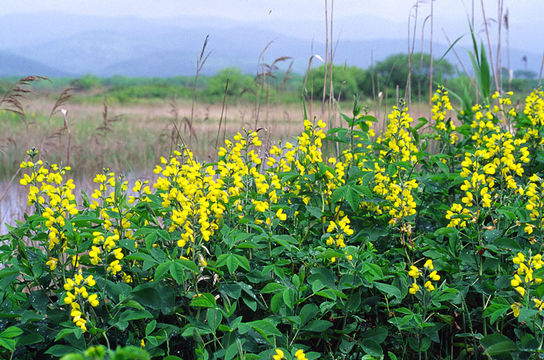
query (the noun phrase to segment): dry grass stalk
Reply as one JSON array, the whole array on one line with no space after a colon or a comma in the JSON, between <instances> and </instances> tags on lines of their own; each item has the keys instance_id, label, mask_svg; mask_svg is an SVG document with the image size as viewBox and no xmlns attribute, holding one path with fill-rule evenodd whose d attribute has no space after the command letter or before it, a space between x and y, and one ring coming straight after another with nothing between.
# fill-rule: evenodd
<instances>
[{"instance_id":1,"label":"dry grass stalk","mask_svg":"<svg viewBox=\"0 0 544 360\"><path fill-rule=\"evenodd\" d=\"M52 108L48 118L48 124L50 124L50 121L53 115L58 112L62 110L61 109L68 101L72 96L72 91L76 89L73 87L68 87L61 92Z\"/></svg>"},{"instance_id":2,"label":"dry grass stalk","mask_svg":"<svg viewBox=\"0 0 544 360\"><path fill-rule=\"evenodd\" d=\"M430 3L431 8L430 11L430 54L429 87L429 105L430 107L432 103L433 89L433 59L434 61L433 54L433 43L434 21L434 0L431 0Z\"/></svg>"},{"instance_id":3,"label":"dry grass stalk","mask_svg":"<svg viewBox=\"0 0 544 360\"><path fill-rule=\"evenodd\" d=\"M206 53L206 49L210 35L206 35L201 51L198 57L197 56L196 72L192 90L192 97L191 114L189 122L189 129L191 130L191 134L193 134L192 127L192 123L194 119L194 107L196 100L196 93L198 81L199 76L202 69L208 58L211 54L211 51ZM190 135L189 140L189 144L192 145L192 138Z\"/></svg>"},{"instance_id":4,"label":"dry grass stalk","mask_svg":"<svg viewBox=\"0 0 544 360\"><path fill-rule=\"evenodd\" d=\"M541 63L539 74L538 82L538 86L539 88L542 84L542 80L544 67L544 51L543 53Z\"/></svg>"},{"instance_id":5,"label":"dry grass stalk","mask_svg":"<svg viewBox=\"0 0 544 360\"><path fill-rule=\"evenodd\" d=\"M405 97L409 106L411 103L411 85L412 63L412 59L414 51L415 45L415 37L417 26L419 0L414 4L411 9L408 18L407 36L408 50L408 72L405 91ZM414 18L413 30L413 34L411 37L411 21L412 17ZM412 10L414 11L414 15L412 15Z\"/></svg>"},{"instance_id":6,"label":"dry grass stalk","mask_svg":"<svg viewBox=\"0 0 544 360\"><path fill-rule=\"evenodd\" d=\"M28 94L33 92L26 87L30 86L34 82L44 80L49 80L48 78L40 76L29 76L19 80L11 87L6 92L0 100L0 109L3 110L15 113L25 119L25 111L21 100L25 99Z\"/></svg>"},{"instance_id":7,"label":"dry grass stalk","mask_svg":"<svg viewBox=\"0 0 544 360\"><path fill-rule=\"evenodd\" d=\"M507 66L509 74L508 81L508 89L509 91L511 87L511 83L513 76L513 72L511 67L510 56L510 51L509 30L509 12L507 8L505 15L504 13L504 23L506 34L507 57Z\"/></svg>"},{"instance_id":8,"label":"dry grass stalk","mask_svg":"<svg viewBox=\"0 0 544 360\"><path fill-rule=\"evenodd\" d=\"M324 114L325 110L326 91L327 87L327 80L329 61L329 32L328 28L329 24L328 17L328 4L327 0L324 0L325 8L324 7L325 14L324 12L325 18L325 32L326 36L325 37L326 41L325 56L325 63L323 84L322 103L321 113Z\"/></svg>"},{"instance_id":9,"label":"dry grass stalk","mask_svg":"<svg viewBox=\"0 0 544 360\"><path fill-rule=\"evenodd\" d=\"M265 46L259 55L258 59L258 63L261 67L261 72L257 74L255 78L255 82L259 85L255 93L254 116L255 121L254 125L254 129L256 129L258 125L259 118L260 112L260 97L266 86L266 76L267 74L265 70L266 65L264 61L264 55L267 50L274 41L269 41Z\"/></svg>"},{"instance_id":10,"label":"dry grass stalk","mask_svg":"<svg viewBox=\"0 0 544 360\"><path fill-rule=\"evenodd\" d=\"M488 44L489 54L489 62L491 66L492 72L494 78L496 89L498 92L500 90L495 63L493 52L493 48L491 42L490 33L488 24L488 20L486 16L484 4L483 0L481 0L481 4L482 14L484 19L484 23L487 40Z\"/></svg>"},{"instance_id":11,"label":"dry grass stalk","mask_svg":"<svg viewBox=\"0 0 544 360\"><path fill-rule=\"evenodd\" d=\"M221 130L223 119L225 115L225 129L223 141L225 140L226 134L225 135L226 129L226 100L228 91L229 79L227 78L225 86L224 95L222 105L221 113L216 139L215 146L216 150L218 147L219 137Z\"/></svg>"}]
</instances>

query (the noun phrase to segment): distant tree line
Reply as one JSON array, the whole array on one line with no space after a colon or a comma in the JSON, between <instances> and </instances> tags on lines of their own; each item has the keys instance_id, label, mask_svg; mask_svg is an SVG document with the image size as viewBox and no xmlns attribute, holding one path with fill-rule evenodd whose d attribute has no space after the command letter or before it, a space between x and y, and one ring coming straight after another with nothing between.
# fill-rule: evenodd
<instances>
[{"instance_id":1,"label":"distant tree line","mask_svg":"<svg viewBox=\"0 0 544 360\"><path fill-rule=\"evenodd\" d=\"M409 89L412 101L424 101L428 100L431 58L429 54L416 53L410 57L406 54L395 54L366 69L350 66L334 65L333 70L333 90L331 94L329 79L327 75L327 85L323 85L325 66L312 68L304 75L294 73L274 67L272 71L257 76L243 73L238 68L226 68L211 76L200 76L196 85L194 76L180 76L168 78L155 78L116 76L105 78L89 75L84 76L79 79L55 79L55 83L64 86L70 85L87 97L92 96L101 101L103 96L122 102L132 101L144 98L191 98L195 85L199 101L210 102L218 102L225 98L231 103L241 101L299 102L302 96L317 101L323 99L323 90L327 99L332 95L337 100L352 100L356 95L362 99L377 99L379 92L384 97L393 98L397 96L406 97L406 90ZM433 59L433 83L444 82L450 89L462 91L469 81L464 74L460 74L454 65L445 60ZM535 72L519 70L512 73L503 72L503 88L523 93L535 87L537 83ZM46 88L52 86L50 82L42 82L37 85ZM409 71L411 71L409 88L407 85ZM0 81L0 88L4 85Z\"/></svg>"}]
</instances>

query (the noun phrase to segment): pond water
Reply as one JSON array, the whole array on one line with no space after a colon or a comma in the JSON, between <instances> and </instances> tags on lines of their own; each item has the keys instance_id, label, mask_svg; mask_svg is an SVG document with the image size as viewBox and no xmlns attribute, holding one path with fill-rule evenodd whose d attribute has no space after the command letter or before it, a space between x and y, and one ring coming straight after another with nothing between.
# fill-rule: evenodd
<instances>
[{"instance_id":1,"label":"pond water","mask_svg":"<svg viewBox=\"0 0 544 360\"><path fill-rule=\"evenodd\" d=\"M6 234L7 230L6 224L13 225L15 224L15 220L19 220L23 218L23 215L27 208L26 204L27 204L26 198L27 190L16 183L12 183L10 187L8 183L0 182L0 235Z\"/></svg>"},{"instance_id":2,"label":"pond water","mask_svg":"<svg viewBox=\"0 0 544 360\"><path fill-rule=\"evenodd\" d=\"M16 179L11 185L7 182L0 182L0 235L7 234L7 228L5 224L14 225L17 220L22 220L24 216L25 212L30 212L32 208L27 206L27 199L28 189L20 185ZM133 195L131 190L135 183L136 179L144 180L148 180L151 187L157 176L151 172L143 172L136 174L125 174L122 179L128 181L128 194ZM84 191L90 196L96 187L96 184L89 180L81 181L75 180L76 187L74 191L77 203L81 204L81 192Z\"/></svg>"}]
</instances>

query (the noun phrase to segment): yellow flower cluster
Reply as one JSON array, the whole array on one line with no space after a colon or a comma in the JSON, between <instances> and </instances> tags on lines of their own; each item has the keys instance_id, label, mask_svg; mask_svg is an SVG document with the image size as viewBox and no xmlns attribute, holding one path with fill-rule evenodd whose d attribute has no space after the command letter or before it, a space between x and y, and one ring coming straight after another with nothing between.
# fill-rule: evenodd
<instances>
[{"instance_id":1,"label":"yellow flower cluster","mask_svg":"<svg viewBox=\"0 0 544 360\"><path fill-rule=\"evenodd\" d=\"M441 84L437 89L435 93L432 98L432 118L435 122L434 127L438 132L439 134L438 138L446 137L449 142L453 145L458 138L457 134L453 133L456 129L456 127L451 119L446 122L446 117L447 111L451 111L453 109L448 95L448 92Z\"/></svg>"},{"instance_id":2,"label":"yellow flower cluster","mask_svg":"<svg viewBox=\"0 0 544 360\"><path fill-rule=\"evenodd\" d=\"M99 306L98 294L89 294L86 287L91 288L97 283L90 274L87 278L82 277L81 270L77 273L76 273L73 279L69 278L65 281L64 288L66 290L66 294L63 300L65 304L70 305L71 310L70 314L75 325L79 327L84 331L87 330L86 325L87 321L83 318L84 303L85 301L93 307Z\"/></svg>"},{"instance_id":3,"label":"yellow flower cluster","mask_svg":"<svg viewBox=\"0 0 544 360\"><path fill-rule=\"evenodd\" d=\"M439 281L441 277L434 268L432 260L428 258L423 266L423 271L414 265L411 265L408 274L413 280L412 284L408 290L410 294L415 295L420 289L417 279L422 278L423 287L429 292L435 290L435 285L432 283Z\"/></svg>"},{"instance_id":4,"label":"yellow flower cluster","mask_svg":"<svg viewBox=\"0 0 544 360\"><path fill-rule=\"evenodd\" d=\"M534 276L534 270L540 269L544 266L544 262L541 254L539 254L532 256L527 260L522 252L518 252L516 256L512 260L517 267L516 272L511 280L510 284L522 297L529 296L529 291L531 290L531 286L541 284L544 279ZM544 307L543 300L536 297L532 299L535 307L541 312ZM514 316L518 317L520 313L521 304L518 302L514 302L511 306Z\"/></svg>"},{"instance_id":5,"label":"yellow flower cluster","mask_svg":"<svg viewBox=\"0 0 544 360\"><path fill-rule=\"evenodd\" d=\"M326 244L330 246L331 245L335 245L340 248L344 248L346 246L344 240L345 240L344 236L349 236L353 235L354 231L350 226L350 222L349 218L345 215L343 211L338 211L338 219L330 221L326 231L331 234L335 234L327 237Z\"/></svg>"},{"instance_id":6,"label":"yellow flower cluster","mask_svg":"<svg viewBox=\"0 0 544 360\"><path fill-rule=\"evenodd\" d=\"M364 169L374 173L374 181L373 192L383 197L388 201L387 205L370 207L379 214L386 213L391 217L389 224L394 225L398 223L403 227L407 217L416 214L416 203L414 197L414 192L418 187L417 181L408 177L417 161L418 150L413 141L410 130L410 126L413 120L408 113L406 107L394 107L392 113L388 117L389 121L385 134L376 140L380 148L378 160L373 162L373 167ZM396 165L392 171L388 164L400 162L406 165Z\"/></svg>"},{"instance_id":7,"label":"yellow flower cluster","mask_svg":"<svg viewBox=\"0 0 544 360\"><path fill-rule=\"evenodd\" d=\"M20 182L21 185L29 187L28 201L28 205L32 205L36 204L42 215L46 220L45 224L48 230L48 249L51 250L62 242L62 251L66 250L66 242L65 229L66 221L70 216L78 214L77 205L73 191L75 188L72 178L63 183L63 176L69 167L62 168L55 164L48 167L44 166L43 161L39 160L35 162L31 161L23 161L20 165L21 168L27 168L31 170L30 174L24 174ZM53 263L47 265L52 267Z\"/></svg>"},{"instance_id":8,"label":"yellow flower cluster","mask_svg":"<svg viewBox=\"0 0 544 360\"><path fill-rule=\"evenodd\" d=\"M525 138L528 141L532 140L536 142L537 145L542 145L544 142L544 135L543 131L544 121L544 90L534 90L531 94L526 97L525 102L524 114L530 121L533 126L526 129Z\"/></svg>"},{"instance_id":9,"label":"yellow flower cluster","mask_svg":"<svg viewBox=\"0 0 544 360\"><path fill-rule=\"evenodd\" d=\"M542 278L534 277L533 274L534 270L540 269L544 265L544 261L542 259L542 255L538 254L529 258L527 263L525 257L522 253L518 252L518 254L512 260L514 264L519 265L513 279L511 281L511 286L522 296L526 294L527 287L533 284L538 284L542 283L543 279Z\"/></svg>"},{"instance_id":10,"label":"yellow flower cluster","mask_svg":"<svg viewBox=\"0 0 544 360\"><path fill-rule=\"evenodd\" d=\"M543 181L538 175L534 174L529 179L529 183L525 191L524 190L524 195L528 198L527 203L525 207L529 212L531 220L536 221L539 228L542 228L542 225L544 225L544 200L543 202L544 194L544 187ZM527 223L524 229L527 234L532 234L535 224Z\"/></svg>"},{"instance_id":11,"label":"yellow flower cluster","mask_svg":"<svg viewBox=\"0 0 544 360\"><path fill-rule=\"evenodd\" d=\"M495 123L496 119L491 111L487 121L481 120L474 120L471 126L475 131L472 137L477 143L475 153L465 153L464 159L461 163L462 169L460 174L464 181L460 188L464 193L460 203L454 203L449 211L447 211L446 217L449 221L448 227L465 227L468 216L475 222L480 207L486 209L492 208L494 199L498 198L499 192L509 191L513 193L524 192L515 179L522 177L524 173L523 164L530 162L529 151L524 139L514 139L512 133L502 129Z\"/></svg>"}]
</instances>

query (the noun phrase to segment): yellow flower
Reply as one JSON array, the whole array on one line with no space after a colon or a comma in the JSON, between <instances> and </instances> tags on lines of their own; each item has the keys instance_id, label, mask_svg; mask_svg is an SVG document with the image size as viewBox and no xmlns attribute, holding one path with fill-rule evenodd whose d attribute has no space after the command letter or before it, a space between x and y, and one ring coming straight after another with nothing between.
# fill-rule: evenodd
<instances>
[{"instance_id":1,"label":"yellow flower","mask_svg":"<svg viewBox=\"0 0 544 360\"><path fill-rule=\"evenodd\" d=\"M522 282L522 281L518 274L515 274L514 277L515 278L511 280L511 286L514 287L518 287Z\"/></svg>"},{"instance_id":2,"label":"yellow flower","mask_svg":"<svg viewBox=\"0 0 544 360\"><path fill-rule=\"evenodd\" d=\"M48 261L46 263L47 266L49 266L51 271L56 269L58 262L56 258L50 257Z\"/></svg>"},{"instance_id":3,"label":"yellow flower","mask_svg":"<svg viewBox=\"0 0 544 360\"><path fill-rule=\"evenodd\" d=\"M440 275L437 274L437 271L433 271L429 276L429 277L431 280L436 281L440 280Z\"/></svg>"},{"instance_id":4,"label":"yellow flower","mask_svg":"<svg viewBox=\"0 0 544 360\"><path fill-rule=\"evenodd\" d=\"M418 268L416 266L412 265L410 268L410 271L408 272L409 276L415 279L419 277L420 276L420 272Z\"/></svg>"},{"instance_id":5,"label":"yellow flower","mask_svg":"<svg viewBox=\"0 0 544 360\"><path fill-rule=\"evenodd\" d=\"M431 259L429 259L425 262L424 267L424 268L432 270L434 270L434 268L433 263Z\"/></svg>"},{"instance_id":6,"label":"yellow flower","mask_svg":"<svg viewBox=\"0 0 544 360\"><path fill-rule=\"evenodd\" d=\"M88 298L88 300L90 304L92 307L96 307L99 303L98 299L97 298L97 294L91 294Z\"/></svg>"},{"instance_id":7,"label":"yellow flower","mask_svg":"<svg viewBox=\"0 0 544 360\"><path fill-rule=\"evenodd\" d=\"M519 292L522 297L523 297L525 293L525 289L523 287L519 286L514 289Z\"/></svg>"},{"instance_id":8,"label":"yellow flower","mask_svg":"<svg viewBox=\"0 0 544 360\"><path fill-rule=\"evenodd\" d=\"M414 282L409 288L409 293L413 295L419 290L419 286Z\"/></svg>"},{"instance_id":9,"label":"yellow flower","mask_svg":"<svg viewBox=\"0 0 544 360\"><path fill-rule=\"evenodd\" d=\"M424 286L425 286L425 287L429 292L434 290L435 288L435 286L429 281L427 281Z\"/></svg>"},{"instance_id":10,"label":"yellow flower","mask_svg":"<svg viewBox=\"0 0 544 360\"><path fill-rule=\"evenodd\" d=\"M305 355L305 354L302 349L300 349L296 351L295 356L297 360L308 360Z\"/></svg>"},{"instance_id":11,"label":"yellow flower","mask_svg":"<svg viewBox=\"0 0 544 360\"><path fill-rule=\"evenodd\" d=\"M287 218L287 216L284 212L283 214L283 209L280 208L276 213L276 215L281 221L285 221Z\"/></svg>"},{"instance_id":12,"label":"yellow flower","mask_svg":"<svg viewBox=\"0 0 544 360\"><path fill-rule=\"evenodd\" d=\"M538 311L542 311L544 307L544 301L541 300L537 298L533 298L533 300L535 304L535 308L539 309L538 310Z\"/></svg>"},{"instance_id":13,"label":"yellow flower","mask_svg":"<svg viewBox=\"0 0 544 360\"><path fill-rule=\"evenodd\" d=\"M515 302L510 306L513 312L513 315L516 317L518 317L520 313L520 308L521 304L519 302Z\"/></svg>"},{"instance_id":14,"label":"yellow flower","mask_svg":"<svg viewBox=\"0 0 544 360\"><path fill-rule=\"evenodd\" d=\"M274 355L273 356L273 360L279 360L284 359L284 352L282 350L278 349L275 350L276 354Z\"/></svg>"},{"instance_id":15,"label":"yellow flower","mask_svg":"<svg viewBox=\"0 0 544 360\"><path fill-rule=\"evenodd\" d=\"M520 264L524 262L525 260L525 258L523 254L519 252L518 252L517 256L513 258L513 263L516 264Z\"/></svg>"}]
</instances>

